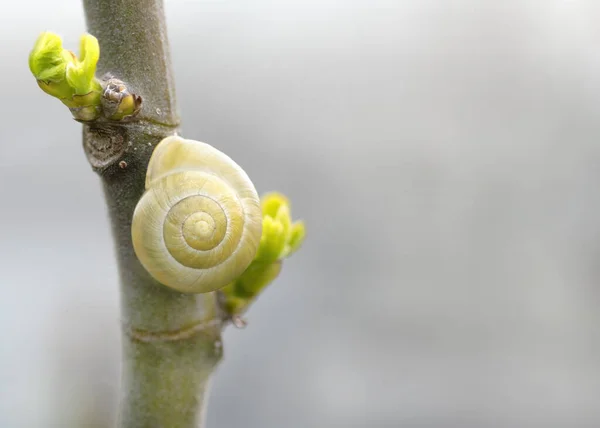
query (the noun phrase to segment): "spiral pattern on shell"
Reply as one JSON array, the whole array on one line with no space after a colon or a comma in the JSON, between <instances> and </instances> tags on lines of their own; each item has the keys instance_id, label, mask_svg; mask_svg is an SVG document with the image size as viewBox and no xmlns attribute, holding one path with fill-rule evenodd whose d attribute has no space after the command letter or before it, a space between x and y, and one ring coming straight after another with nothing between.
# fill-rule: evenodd
<instances>
[{"instance_id":1,"label":"spiral pattern on shell","mask_svg":"<svg viewBox=\"0 0 600 428\"><path fill-rule=\"evenodd\" d=\"M175 136L165 138L156 146L149 163L146 178L146 191L135 208L132 223L132 236L135 253L143 266L158 282L182 292L199 293L217 290L237 278L251 263L257 251L262 229L262 217L258 195L246 173L228 156L208 144Z\"/></svg>"}]
</instances>

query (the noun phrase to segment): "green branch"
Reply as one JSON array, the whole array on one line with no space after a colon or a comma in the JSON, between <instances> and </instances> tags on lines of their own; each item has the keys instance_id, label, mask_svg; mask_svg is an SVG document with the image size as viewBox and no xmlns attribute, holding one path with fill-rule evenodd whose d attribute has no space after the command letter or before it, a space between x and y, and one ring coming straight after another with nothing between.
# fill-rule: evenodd
<instances>
[{"instance_id":1,"label":"green branch","mask_svg":"<svg viewBox=\"0 0 600 428\"><path fill-rule=\"evenodd\" d=\"M123 365L119 426L123 428L199 428L203 426L205 400L210 379L222 356L221 331L229 321L237 322L253 301L280 273L283 260L297 250L304 238L304 223L292 223L289 201L283 195L272 193L261 199L263 218L261 239L255 259L241 276L217 292L198 294L183 294L163 286L146 271L136 256L132 245L131 228L133 213L145 189L146 173L153 150L161 140L176 133L179 125L162 0L83 0L89 33L82 36L79 56L63 48L60 36L44 32L38 39L29 57L29 66L40 88L66 105L77 120L83 123L83 142L87 158L102 180L119 266L123 329Z\"/></svg>"},{"instance_id":2,"label":"green branch","mask_svg":"<svg viewBox=\"0 0 600 428\"><path fill-rule=\"evenodd\" d=\"M214 293L197 295L177 293L156 282L140 264L133 250L131 238L131 222L134 209L143 193L147 166L154 147L165 137L175 133L179 124L162 2L155 0L128 1L124 0L85 0L84 4L89 32L98 38L101 48L98 72L111 75L126 83L128 91L142 97L142 108L134 122L117 122L90 126L84 136L86 148L112 147L115 155L105 157L106 151L87 149L88 156L101 174L116 247L121 281L121 298L123 325L123 359L120 416L120 428L178 427L189 428L202 426L204 402L210 378L221 358L221 318Z\"/></svg>"}]
</instances>

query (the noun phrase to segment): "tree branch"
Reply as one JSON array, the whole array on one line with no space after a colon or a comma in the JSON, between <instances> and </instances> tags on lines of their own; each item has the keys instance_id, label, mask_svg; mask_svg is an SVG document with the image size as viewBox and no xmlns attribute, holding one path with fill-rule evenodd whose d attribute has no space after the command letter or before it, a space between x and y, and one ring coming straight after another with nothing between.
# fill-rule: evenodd
<instances>
[{"instance_id":1,"label":"tree branch","mask_svg":"<svg viewBox=\"0 0 600 428\"><path fill-rule=\"evenodd\" d=\"M177 113L174 81L171 65L169 47L162 0L105 0L101 1L91 0L83 0L88 31L100 40L101 52L98 70L99 75L110 73L125 81L132 92L143 96L144 103L140 117L171 126L178 125L179 119Z\"/></svg>"},{"instance_id":2,"label":"tree branch","mask_svg":"<svg viewBox=\"0 0 600 428\"><path fill-rule=\"evenodd\" d=\"M222 355L220 335L222 324L215 293L193 295L177 293L156 282L140 264L133 250L131 239L131 221L134 209L144 191L146 169L154 147L165 137L175 134L179 125L162 0L84 0L88 31L99 39L101 52L98 70L100 74L109 73L124 81L130 91L143 97L142 109L135 122L123 123L84 125L84 148L92 166L101 176L116 246L121 283L121 300L124 332L123 339L123 364L120 426L124 428L144 427L197 428L202 426L205 394L209 380Z\"/></svg>"}]
</instances>

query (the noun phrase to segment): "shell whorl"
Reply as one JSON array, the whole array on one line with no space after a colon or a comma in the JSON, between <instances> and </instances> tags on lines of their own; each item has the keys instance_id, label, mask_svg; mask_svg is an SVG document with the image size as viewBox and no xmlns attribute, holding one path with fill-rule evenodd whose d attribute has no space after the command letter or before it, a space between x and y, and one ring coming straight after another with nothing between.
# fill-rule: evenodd
<instances>
[{"instance_id":1,"label":"shell whorl","mask_svg":"<svg viewBox=\"0 0 600 428\"><path fill-rule=\"evenodd\" d=\"M175 136L165 138L156 146L149 163L146 178L146 191L135 208L132 223L132 239L135 252L142 265L156 280L167 286L182 292L199 293L213 291L222 287L241 275L254 258L261 237L262 217L258 195L246 173L229 157L208 144Z\"/></svg>"}]
</instances>

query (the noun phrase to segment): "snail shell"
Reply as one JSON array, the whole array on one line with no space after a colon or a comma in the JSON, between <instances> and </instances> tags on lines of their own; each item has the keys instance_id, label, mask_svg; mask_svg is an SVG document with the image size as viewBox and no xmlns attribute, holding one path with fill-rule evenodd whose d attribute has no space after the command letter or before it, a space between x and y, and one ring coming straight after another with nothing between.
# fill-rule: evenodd
<instances>
[{"instance_id":1,"label":"snail shell","mask_svg":"<svg viewBox=\"0 0 600 428\"><path fill-rule=\"evenodd\" d=\"M146 190L135 209L132 221L132 237L134 250L142 265L157 281L180 292L201 293L217 290L237 278L251 263L256 253L262 232L262 215L258 195L247 174L229 157L208 144L173 136L161 141L154 150L149 163L146 178Z\"/></svg>"}]
</instances>

